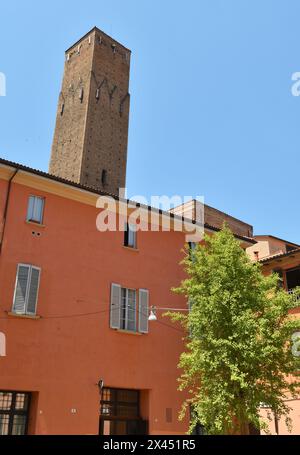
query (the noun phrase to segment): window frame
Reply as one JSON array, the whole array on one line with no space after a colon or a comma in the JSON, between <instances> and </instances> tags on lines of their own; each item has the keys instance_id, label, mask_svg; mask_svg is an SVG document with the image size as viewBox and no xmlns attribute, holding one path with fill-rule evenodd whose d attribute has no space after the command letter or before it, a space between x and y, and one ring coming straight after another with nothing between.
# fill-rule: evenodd
<instances>
[{"instance_id":1,"label":"window frame","mask_svg":"<svg viewBox=\"0 0 300 455\"><path fill-rule=\"evenodd\" d=\"M110 430L112 430L110 436L117 435L115 426L122 422L125 426L125 435L148 435L148 421L143 421L141 414L141 391L134 389L125 389L106 386L101 390L100 408L99 435L109 436L105 433L105 423L110 421ZM120 392L134 392L136 395L136 401L126 401L118 400L118 396ZM127 409L135 410L135 416L133 412L132 415L120 414L117 412L120 407L127 407ZM110 391L110 399L105 399L105 391ZM105 412L105 408L111 411L109 413Z\"/></svg>"},{"instance_id":2,"label":"window frame","mask_svg":"<svg viewBox=\"0 0 300 455\"><path fill-rule=\"evenodd\" d=\"M42 268L28 264L20 263L17 266L17 270L15 284L13 299L12 312L13 314L26 316L36 316L37 312L37 308L39 291L40 284L41 272ZM24 300L25 300L24 305L24 312L18 312L14 309L18 283L19 271L20 267L28 267L29 269L26 288L26 292ZM28 312L28 306L29 296L31 284L32 270L38 270L39 274L39 276L36 295L35 312Z\"/></svg>"},{"instance_id":3,"label":"window frame","mask_svg":"<svg viewBox=\"0 0 300 455\"><path fill-rule=\"evenodd\" d=\"M137 228L135 224L129 223L127 223L129 222L125 223L124 241L124 245L126 248L137 249ZM133 235L133 242L130 241L130 236Z\"/></svg>"},{"instance_id":4,"label":"window frame","mask_svg":"<svg viewBox=\"0 0 300 455\"><path fill-rule=\"evenodd\" d=\"M13 430L14 418L16 416L24 416L26 419L24 429L24 435L28 435L28 429L30 413L30 410L32 395L31 393L27 392L12 391L0 390L0 393L5 394L12 394L12 399L10 408L6 410L4 409L0 409L0 416L3 415L8 416L8 436L13 435L12 430ZM16 409L16 403L17 395L24 395L25 399L27 398L27 404L26 408L20 409ZM6 435L1 435L4 436Z\"/></svg>"},{"instance_id":5,"label":"window frame","mask_svg":"<svg viewBox=\"0 0 300 455\"><path fill-rule=\"evenodd\" d=\"M137 301L137 290L135 289L123 287L121 285L121 303L120 324L120 330L126 331L128 332L137 333ZM130 291L134 293L134 317L135 315L134 324L134 330L128 328L128 323L131 322L128 318L129 310L129 293ZM125 319L123 316L124 309L123 306L123 293L125 290L125 300L126 304L125 311ZM123 321L125 326L124 328L123 326Z\"/></svg>"},{"instance_id":6,"label":"window frame","mask_svg":"<svg viewBox=\"0 0 300 455\"><path fill-rule=\"evenodd\" d=\"M28 198L27 213L26 217L26 221L30 223L34 223L38 225L43 225L44 216L45 204L45 197L41 196L33 195L35 194L30 194ZM42 205L41 214L40 220L36 220L33 218L35 205L37 199L42 201ZM29 212L30 206L30 202L33 197L34 199L34 200L32 212L32 216L31 217Z\"/></svg>"}]
</instances>

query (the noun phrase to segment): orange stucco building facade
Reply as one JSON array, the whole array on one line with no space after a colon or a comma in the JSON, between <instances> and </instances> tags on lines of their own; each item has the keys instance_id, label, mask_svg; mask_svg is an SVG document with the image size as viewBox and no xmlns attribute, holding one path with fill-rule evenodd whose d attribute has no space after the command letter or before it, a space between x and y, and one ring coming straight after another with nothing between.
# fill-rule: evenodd
<instances>
[{"instance_id":1,"label":"orange stucco building facade","mask_svg":"<svg viewBox=\"0 0 300 455\"><path fill-rule=\"evenodd\" d=\"M11 186L7 216L0 260L1 290L0 331L7 335L6 357L1 358L0 369L0 390L13 390L32 393L31 410L29 416L29 432L33 434L98 434L100 405L98 381L102 379L106 387L140 390L140 417L147 421L151 433L184 433L188 422L178 423L177 416L182 398L176 391L178 356L182 349L181 335L169 321L151 325L148 334L139 334L111 329L109 324L111 283L117 283L129 289L149 289L150 303L158 306L185 307L184 299L170 293L171 287L178 284L182 276L179 266L184 236L180 233L147 233L138 235L138 249L132 250L123 246L123 233L99 233L96 229L97 209L88 202L79 202L75 197L89 198L82 190L74 189L74 199L63 196L66 187L55 182L51 192L47 192L47 183L42 178L38 183L38 189L31 185L31 175L16 175ZM17 267L19 263L35 265L41 269L36 316L11 315ZM43 225L34 224L26 221L28 198L32 193L45 198ZM1 216L2 222L8 181L1 179ZM166 409L172 409L172 422L166 423Z\"/></svg>"},{"instance_id":2,"label":"orange stucco building facade","mask_svg":"<svg viewBox=\"0 0 300 455\"><path fill-rule=\"evenodd\" d=\"M59 101L49 174L0 158L0 435L12 434L53 435L118 435L133 434L178 435L188 433L189 415L180 422L178 416L185 397L178 389L178 360L184 348L184 333L181 327L172 323L164 314L166 308L188 311L188 304L185 298L172 292L185 276L180 262L184 256L183 248L187 241L186 230L176 231L175 224L184 220L191 228L212 234L220 229L225 221L253 260L263 260L266 274L273 270L272 261L293 259L292 267L299 268L300 258L289 255L300 246L265 236L253 237L253 227L211 207L206 207L203 220L199 218L198 201L191 201L167 212L144 207L146 214L155 212L158 229L135 232L123 210L129 203L115 194L126 179L129 100L128 94L130 51L95 28L66 52L65 73ZM100 231L97 221L103 210L97 202L100 195L110 196L116 207L110 211L125 229ZM295 431L300 433L299 402L294 402ZM166 217L170 222L170 229L164 231L161 224ZM296 272L290 279L293 286L299 277ZM148 321L156 307L155 321Z\"/></svg>"},{"instance_id":3,"label":"orange stucco building facade","mask_svg":"<svg viewBox=\"0 0 300 455\"><path fill-rule=\"evenodd\" d=\"M114 430L110 428L110 421L102 417L102 433L107 434L114 431L124 435L126 418L139 420L143 426L132 430L157 434L184 434L188 431L189 419L179 422L178 416L184 396L178 390L178 358L183 349L183 331L160 313L157 322L150 323L146 332L111 328L111 293L113 283L118 283L122 288L148 291L147 314L151 306L187 309L186 299L171 292L171 288L178 285L183 277L183 271L179 263L183 257L185 232L137 232L135 249L124 245L124 232L99 232L95 226L99 211L96 207L97 193L58 178L3 161L0 165L0 184L1 188L0 213L2 232L0 263L1 288L0 293L0 331L6 335L6 357L0 357L0 392L30 393L30 408L27 415L28 434L98 434L101 396L106 389L138 391L138 411L131 416L129 410L120 411L120 427ZM14 309L16 278L19 264L34 266L40 270L39 283L34 315ZM44 200L43 218L40 224L28 220L29 200L33 195ZM243 246L251 245L251 239L239 237ZM99 389L99 380L104 388Z\"/></svg>"}]
</instances>

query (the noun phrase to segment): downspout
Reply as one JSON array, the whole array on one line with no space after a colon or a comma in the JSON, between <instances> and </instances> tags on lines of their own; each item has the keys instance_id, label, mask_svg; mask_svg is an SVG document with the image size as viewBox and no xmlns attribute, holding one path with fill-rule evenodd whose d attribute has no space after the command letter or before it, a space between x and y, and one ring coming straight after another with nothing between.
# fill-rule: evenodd
<instances>
[{"instance_id":1,"label":"downspout","mask_svg":"<svg viewBox=\"0 0 300 455\"><path fill-rule=\"evenodd\" d=\"M13 180L17 173L18 173L19 169L17 168L11 177L8 182L8 185L6 199L3 217L3 223L1 235L0 246L0 255L2 252L2 248L4 237L6 225L7 215L9 204L10 197L11 191L11 185Z\"/></svg>"}]
</instances>

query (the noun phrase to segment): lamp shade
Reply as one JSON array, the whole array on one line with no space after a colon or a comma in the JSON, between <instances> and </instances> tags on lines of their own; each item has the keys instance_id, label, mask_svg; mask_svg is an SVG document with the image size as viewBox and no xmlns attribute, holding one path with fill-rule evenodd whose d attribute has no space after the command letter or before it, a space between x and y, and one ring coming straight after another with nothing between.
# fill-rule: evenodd
<instances>
[{"instance_id":1,"label":"lamp shade","mask_svg":"<svg viewBox=\"0 0 300 455\"><path fill-rule=\"evenodd\" d=\"M157 317L154 310L152 309L149 316L149 321L157 321Z\"/></svg>"}]
</instances>

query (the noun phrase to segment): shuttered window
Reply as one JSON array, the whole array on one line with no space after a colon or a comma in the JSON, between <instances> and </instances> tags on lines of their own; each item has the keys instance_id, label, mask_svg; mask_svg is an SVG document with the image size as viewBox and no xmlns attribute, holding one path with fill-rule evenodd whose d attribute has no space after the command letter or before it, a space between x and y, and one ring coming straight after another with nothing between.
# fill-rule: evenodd
<instances>
[{"instance_id":1,"label":"shuttered window","mask_svg":"<svg viewBox=\"0 0 300 455\"><path fill-rule=\"evenodd\" d=\"M20 264L18 266L14 296L13 307L13 312L17 314L30 315L36 315L37 300L40 276L41 269L30 265Z\"/></svg>"},{"instance_id":2,"label":"shuttered window","mask_svg":"<svg viewBox=\"0 0 300 455\"><path fill-rule=\"evenodd\" d=\"M44 202L44 198L36 196L30 196L29 198L27 214L27 221L38 223L38 224L42 224L43 222Z\"/></svg>"},{"instance_id":3,"label":"shuttered window","mask_svg":"<svg viewBox=\"0 0 300 455\"><path fill-rule=\"evenodd\" d=\"M139 290L138 296L139 298L137 309L137 292L136 290L124 288L117 284L112 284L111 289L110 327L113 329L128 331L133 332L148 333L149 303L149 291L145 290Z\"/></svg>"}]
</instances>

